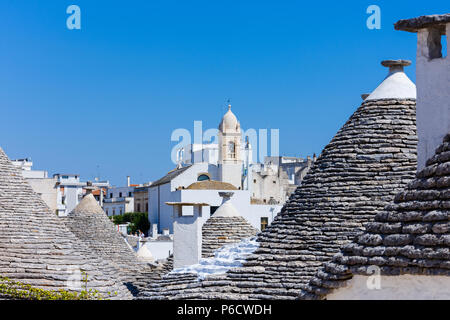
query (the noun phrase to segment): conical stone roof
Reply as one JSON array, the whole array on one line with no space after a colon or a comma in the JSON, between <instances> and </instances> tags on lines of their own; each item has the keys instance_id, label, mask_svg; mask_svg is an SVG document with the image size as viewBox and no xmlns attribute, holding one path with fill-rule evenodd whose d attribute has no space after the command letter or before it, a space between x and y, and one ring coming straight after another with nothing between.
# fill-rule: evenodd
<instances>
[{"instance_id":1,"label":"conical stone roof","mask_svg":"<svg viewBox=\"0 0 450 320\"><path fill-rule=\"evenodd\" d=\"M258 231L248 223L246 219L241 216L230 200L234 193L235 192L219 192L219 194L223 199L223 203L205 223L202 227L202 257L206 258L214 256L214 251L228 244L239 242L243 239L251 237L257 234Z\"/></svg>"},{"instance_id":2,"label":"conical stone roof","mask_svg":"<svg viewBox=\"0 0 450 320\"><path fill-rule=\"evenodd\" d=\"M84 271L87 275L87 288L97 290L104 298L108 298L108 292L117 292L116 298L124 299L132 297L127 290L120 282L113 266L97 257L80 241L69 231L58 217L50 211L41 198L32 189L22 176L19 168L14 167L0 147L0 275L18 281L48 290L65 290L80 291L78 281L85 277L79 274Z\"/></svg>"},{"instance_id":3,"label":"conical stone roof","mask_svg":"<svg viewBox=\"0 0 450 320\"><path fill-rule=\"evenodd\" d=\"M415 119L415 99L381 99L364 101L361 105L325 148L304 179L302 183L291 196L270 226L258 234L259 248L247 258L242 267L231 269L227 274L198 282L184 283L179 290L174 290L174 285L161 289L158 295L172 298L293 299L298 298L299 292L317 272L324 263L331 260L334 254L338 253L341 247L363 231L366 223L371 221L415 176L417 160L417 141Z\"/></svg>"},{"instance_id":4,"label":"conical stone roof","mask_svg":"<svg viewBox=\"0 0 450 320\"><path fill-rule=\"evenodd\" d=\"M399 99L381 95L376 99L366 99L325 148L302 182L283 207L270 226L258 234L259 248L252 254L248 256L242 267L231 269L225 274L207 278L201 281L180 280L178 285L174 277L169 285L161 286L155 294L157 298L182 299L295 299L324 263L331 260L344 244L350 243L354 237L363 232L365 224L369 222L414 178L417 165L417 142L415 116L415 99Z\"/></svg>"},{"instance_id":5,"label":"conical stone roof","mask_svg":"<svg viewBox=\"0 0 450 320\"><path fill-rule=\"evenodd\" d=\"M209 218L202 227L202 257L205 258L214 256L214 251L228 244L239 242L243 239L255 236L258 232L258 230L248 223L246 219L239 215L237 216L215 216L215 214Z\"/></svg>"},{"instance_id":6,"label":"conical stone roof","mask_svg":"<svg viewBox=\"0 0 450 320\"><path fill-rule=\"evenodd\" d=\"M242 217L231 203L230 200L232 193L220 193L224 198L224 202L214 214L206 221L202 227L202 258L214 257L216 250L223 247L228 244L236 243L248 238L255 236L258 232L246 219ZM171 298L169 299L199 298L198 292L193 296L190 295L189 287L199 283L197 273L178 273L172 274L168 273L161 276L160 280L147 287L139 293L141 299L162 299Z\"/></svg>"},{"instance_id":7,"label":"conical stone roof","mask_svg":"<svg viewBox=\"0 0 450 320\"><path fill-rule=\"evenodd\" d=\"M92 194L89 194L84 197L73 211L66 217L61 218L70 230L85 244L89 251L93 252L97 256L109 262L115 267L123 282L126 285L133 295L137 295L140 287L145 286L150 282L159 278L158 269L157 265L141 262L135 253L119 233L114 225L107 216L97 202Z\"/></svg>"},{"instance_id":8,"label":"conical stone roof","mask_svg":"<svg viewBox=\"0 0 450 320\"><path fill-rule=\"evenodd\" d=\"M156 289L143 295L148 299L156 298L181 299L296 299L300 292L325 262L330 261L343 245L351 242L355 236L363 232L365 224L371 221L415 176L417 160L417 141L415 121L415 99L394 100L382 99L365 101L361 105L325 148L304 179L302 183L291 196L270 226L258 234L259 248L247 258L242 267L232 269L225 274L207 278L201 281L192 281L187 279L193 275L172 275Z\"/></svg>"},{"instance_id":9,"label":"conical stone roof","mask_svg":"<svg viewBox=\"0 0 450 320\"><path fill-rule=\"evenodd\" d=\"M405 274L424 275L441 275L450 276L450 152L450 132L444 139L443 144L437 148L435 155L427 161L426 167L417 174L417 178L409 184L405 190L397 194L393 202L375 216L375 221L368 224L364 233L355 239L352 243L345 245L340 253L334 256L332 261L325 264L324 268L320 270L301 294L302 298L323 298L335 289L346 285L346 281L356 274L367 275L367 268L372 265L378 266L382 275L401 275Z\"/></svg>"},{"instance_id":10,"label":"conical stone roof","mask_svg":"<svg viewBox=\"0 0 450 320\"><path fill-rule=\"evenodd\" d=\"M242 298L256 298L285 299L296 298L300 290L313 276L324 262L329 261L342 245L351 241L378 212L414 177L417 159L417 142L415 120L415 101L407 99L401 100L383 100L366 100L352 116L325 148L304 179L301 186L291 196L270 226L258 235L260 246L247 260L243 267L229 272L228 277L232 282L232 290L240 292L235 297Z\"/></svg>"}]
</instances>

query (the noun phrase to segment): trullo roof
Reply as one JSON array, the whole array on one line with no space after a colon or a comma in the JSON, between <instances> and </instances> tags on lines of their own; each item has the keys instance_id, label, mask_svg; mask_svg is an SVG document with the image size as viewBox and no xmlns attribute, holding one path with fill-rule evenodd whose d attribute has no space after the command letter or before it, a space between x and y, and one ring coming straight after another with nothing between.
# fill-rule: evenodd
<instances>
[{"instance_id":1,"label":"trullo roof","mask_svg":"<svg viewBox=\"0 0 450 320\"><path fill-rule=\"evenodd\" d=\"M298 298L300 291L326 262L331 260L344 244L350 243L354 237L362 232L366 223L371 221L415 176L417 160L417 142L415 116L415 99L382 97L376 100L366 99L327 145L302 182L283 207L270 226L258 234L259 248L247 258L242 267L232 269L223 276L196 282L185 283L179 287L173 284L159 290L158 295L168 298L178 298L293 299Z\"/></svg>"},{"instance_id":2,"label":"trullo roof","mask_svg":"<svg viewBox=\"0 0 450 320\"><path fill-rule=\"evenodd\" d=\"M73 211L66 217L62 218L67 227L75 234L77 238L87 245L88 250L92 252L97 256L107 261L116 267L117 273L124 283L135 296L141 286L158 278L158 272L159 268L155 265L146 263L140 261L135 253L125 241L124 237L118 232L116 227L110 220L99 205L92 194L89 194L84 197Z\"/></svg>"},{"instance_id":3,"label":"trullo roof","mask_svg":"<svg viewBox=\"0 0 450 320\"><path fill-rule=\"evenodd\" d=\"M450 276L450 228L449 224L450 214L450 132L444 139L443 144L437 148L435 155L427 161L426 167L417 174L417 178L408 185L406 189L395 196L394 202L376 215L375 221L368 224L364 233L355 239L355 241L344 246L341 252L333 257L333 260L325 265L310 282L306 290L302 293L302 297L309 298L322 298L336 288L343 287L353 274L367 275L367 267L373 265L380 267L381 274L388 276L406 274L433 275L443 275Z\"/></svg>"},{"instance_id":4,"label":"trullo roof","mask_svg":"<svg viewBox=\"0 0 450 320\"><path fill-rule=\"evenodd\" d=\"M117 292L116 298L124 299L131 298L129 291L121 284L112 265L98 257L81 242L74 235L55 214L51 213L39 195L34 192L31 187L22 176L19 168L14 167L0 147L0 275L18 281L48 290L70 290L77 291L81 290L79 280L84 278L83 271L87 274L87 288L97 290L104 298L108 298L108 292Z\"/></svg>"}]
</instances>

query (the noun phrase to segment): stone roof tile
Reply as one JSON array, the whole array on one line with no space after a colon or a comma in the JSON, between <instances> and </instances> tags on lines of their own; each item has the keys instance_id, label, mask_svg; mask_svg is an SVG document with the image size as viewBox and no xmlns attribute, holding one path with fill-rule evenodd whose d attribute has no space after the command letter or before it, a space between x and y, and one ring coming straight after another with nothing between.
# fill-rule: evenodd
<instances>
[{"instance_id":1,"label":"stone roof tile","mask_svg":"<svg viewBox=\"0 0 450 320\"><path fill-rule=\"evenodd\" d=\"M115 226L98 204L92 194L89 194L84 197L73 211L66 217L61 218L69 229L75 234L77 238L85 244L88 251L108 262L116 268L116 273L134 296L138 295L140 287L145 287L150 283L159 279L160 273L164 273L161 267L152 263L146 263L140 260L130 246L125 242L125 238L118 232Z\"/></svg>"},{"instance_id":2,"label":"stone roof tile","mask_svg":"<svg viewBox=\"0 0 450 320\"><path fill-rule=\"evenodd\" d=\"M415 176L417 156L417 141L415 119L415 99L383 99L364 101L361 105L324 149L304 179L302 183L291 196L270 226L258 234L259 248L246 258L243 266L229 270L219 281L215 278L186 283L178 289L173 287L169 290L163 282L159 288L153 292L153 297L173 299L189 298L196 299L208 298L237 299L296 299L301 291L326 262L330 261L342 246L349 243L364 230L364 225L372 220ZM374 246L385 246L383 236L364 240ZM398 226L392 225L386 230L395 234ZM359 245L355 250L363 252L364 246ZM172 283L176 283L176 277L171 279ZM152 294L147 294L145 298L151 298ZM400 237L397 241L407 241Z\"/></svg>"},{"instance_id":3,"label":"stone roof tile","mask_svg":"<svg viewBox=\"0 0 450 320\"><path fill-rule=\"evenodd\" d=\"M87 272L87 289L98 290L103 297L126 299L132 298L130 293L120 282L113 266L93 254L88 249L62 222L55 214L50 211L38 194L33 191L31 187L22 176L20 169L14 166L0 147L0 275L18 281L48 290L81 290L77 280L80 276L80 272ZM118 295L108 295L115 292L116 291Z\"/></svg>"}]
</instances>

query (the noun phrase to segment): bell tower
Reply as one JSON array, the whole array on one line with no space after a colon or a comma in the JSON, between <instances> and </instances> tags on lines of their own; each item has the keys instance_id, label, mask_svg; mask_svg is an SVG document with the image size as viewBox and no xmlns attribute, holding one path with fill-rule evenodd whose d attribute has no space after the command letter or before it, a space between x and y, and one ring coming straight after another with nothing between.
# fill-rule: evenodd
<instances>
[{"instance_id":1,"label":"bell tower","mask_svg":"<svg viewBox=\"0 0 450 320\"><path fill-rule=\"evenodd\" d=\"M219 127L218 138L219 156L218 160L219 170L219 177L221 181L231 183L236 187L242 189L242 168L243 164L241 151L242 135L240 125L236 117L231 110L231 105L229 105L228 110L223 117Z\"/></svg>"}]
</instances>

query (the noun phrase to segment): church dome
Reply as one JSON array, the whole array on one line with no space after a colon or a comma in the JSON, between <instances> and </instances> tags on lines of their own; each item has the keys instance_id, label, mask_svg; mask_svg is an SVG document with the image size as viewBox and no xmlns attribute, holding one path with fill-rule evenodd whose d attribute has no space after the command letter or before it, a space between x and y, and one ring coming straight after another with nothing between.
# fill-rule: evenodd
<instances>
[{"instance_id":1,"label":"church dome","mask_svg":"<svg viewBox=\"0 0 450 320\"><path fill-rule=\"evenodd\" d=\"M221 131L228 130L238 130L240 127L239 123L236 116L234 114L231 110L231 105L228 106L228 110L226 113L223 117L221 122L219 126L219 128Z\"/></svg>"}]
</instances>

